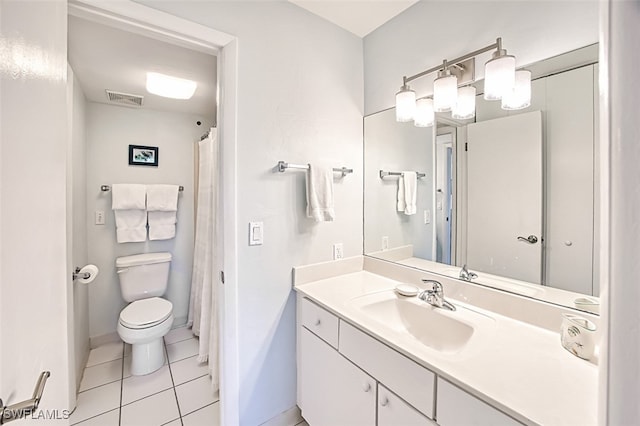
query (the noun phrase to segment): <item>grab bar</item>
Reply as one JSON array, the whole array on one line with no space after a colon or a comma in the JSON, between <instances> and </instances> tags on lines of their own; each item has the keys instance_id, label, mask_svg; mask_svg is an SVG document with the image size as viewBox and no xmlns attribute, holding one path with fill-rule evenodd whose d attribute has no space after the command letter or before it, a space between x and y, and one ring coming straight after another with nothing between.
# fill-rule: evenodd
<instances>
[{"instance_id":1,"label":"grab bar","mask_svg":"<svg viewBox=\"0 0 640 426\"><path fill-rule=\"evenodd\" d=\"M46 382L51 375L49 371L45 371L40 374L31 399L10 405L5 407L1 399L0 400L0 425L4 424L17 419L23 418L27 415L29 415L38 408L41 399L43 394Z\"/></svg>"}]
</instances>

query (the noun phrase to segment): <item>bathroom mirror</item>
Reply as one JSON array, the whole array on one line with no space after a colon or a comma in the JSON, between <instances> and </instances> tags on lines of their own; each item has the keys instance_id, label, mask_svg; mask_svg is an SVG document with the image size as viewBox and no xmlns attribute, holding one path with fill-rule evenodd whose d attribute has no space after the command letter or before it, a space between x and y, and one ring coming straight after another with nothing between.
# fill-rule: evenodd
<instances>
[{"instance_id":1,"label":"bathroom mirror","mask_svg":"<svg viewBox=\"0 0 640 426\"><path fill-rule=\"evenodd\" d=\"M394 108L367 116L364 120L364 253L370 256L570 307L598 313L598 186L597 116L598 112L598 46L592 45L526 66L532 73L532 98L530 107L515 111L503 111L499 102L483 100L482 81L477 82L476 118L468 120L453 120L449 114L438 114L434 127L421 128L409 123L396 122ZM398 201L398 180L405 171L417 171L415 213L403 210ZM471 274L462 271L464 264Z\"/></svg>"}]
</instances>

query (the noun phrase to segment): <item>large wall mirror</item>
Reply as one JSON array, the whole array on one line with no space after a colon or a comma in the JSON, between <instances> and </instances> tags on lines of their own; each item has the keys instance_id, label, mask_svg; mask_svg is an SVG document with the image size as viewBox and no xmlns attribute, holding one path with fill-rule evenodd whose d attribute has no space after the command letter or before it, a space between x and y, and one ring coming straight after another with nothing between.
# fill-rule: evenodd
<instances>
[{"instance_id":1,"label":"large wall mirror","mask_svg":"<svg viewBox=\"0 0 640 426\"><path fill-rule=\"evenodd\" d=\"M598 150L598 46L592 45L526 66L533 76L531 106L515 111L501 110L500 103L484 101L481 81L477 83L476 114L474 119L460 121L444 115L436 117L436 125L428 128L414 127L413 123L396 122L394 108L367 116L364 120L365 168L364 251L367 255L578 309L598 311ZM408 206L402 202L403 174L416 171L415 204Z\"/></svg>"}]
</instances>

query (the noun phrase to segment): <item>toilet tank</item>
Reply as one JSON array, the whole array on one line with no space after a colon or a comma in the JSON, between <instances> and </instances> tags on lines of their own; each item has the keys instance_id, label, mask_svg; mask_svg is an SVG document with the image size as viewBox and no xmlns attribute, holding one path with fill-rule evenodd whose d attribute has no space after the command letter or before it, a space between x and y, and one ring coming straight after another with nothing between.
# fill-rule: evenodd
<instances>
[{"instance_id":1,"label":"toilet tank","mask_svg":"<svg viewBox=\"0 0 640 426\"><path fill-rule=\"evenodd\" d=\"M171 253L167 252L159 252L155 253L149 253L120 257L116 259L116 269L118 276L122 295L124 300L128 302L153 297L158 297L163 295L166 291L168 283L170 264L172 257Z\"/></svg>"}]
</instances>

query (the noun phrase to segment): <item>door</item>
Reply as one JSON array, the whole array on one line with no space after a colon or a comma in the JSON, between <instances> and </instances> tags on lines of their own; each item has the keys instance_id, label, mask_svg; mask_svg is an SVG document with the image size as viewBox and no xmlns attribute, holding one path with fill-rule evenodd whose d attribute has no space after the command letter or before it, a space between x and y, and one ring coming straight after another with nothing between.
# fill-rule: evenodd
<instances>
[{"instance_id":1,"label":"door","mask_svg":"<svg viewBox=\"0 0 640 426\"><path fill-rule=\"evenodd\" d=\"M454 177L456 172L454 167L455 161L454 151L455 147L455 128L444 128L445 133L441 134L436 137L436 171L435 175L436 193L436 210L435 214L436 224L437 256L436 261L440 263L450 264L454 263L452 258L455 251L455 238L453 234L454 224L455 219L453 210L455 197L454 191L455 187Z\"/></svg>"},{"instance_id":2,"label":"door","mask_svg":"<svg viewBox=\"0 0 640 426\"><path fill-rule=\"evenodd\" d=\"M376 381L354 365L341 355L333 348L302 326L301 332L300 355L301 364L300 375L300 406L302 415L309 424L315 426L326 426L344 425L357 426L376 426Z\"/></svg>"},{"instance_id":3,"label":"door","mask_svg":"<svg viewBox=\"0 0 640 426\"><path fill-rule=\"evenodd\" d=\"M542 126L540 110L528 113L471 124L468 127L467 170L467 265L471 269L535 283L541 283L542 257Z\"/></svg>"},{"instance_id":4,"label":"door","mask_svg":"<svg viewBox=\"0 0 640 426\"><path fill-rule=\"evenodd\" d=\"M31 398L37 378L45 369L52 373L46 385L38 414L48 419L67 417L75 389L70 388L69 347L72 341L70 335L71 271L67 270L66 237L66 157L67 150L66 83L66 23L67 5L65 0L45 1L0 1L0 123L0 357L0 396L7 405Z\"/></svg>"}]
</instances>

